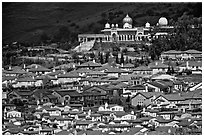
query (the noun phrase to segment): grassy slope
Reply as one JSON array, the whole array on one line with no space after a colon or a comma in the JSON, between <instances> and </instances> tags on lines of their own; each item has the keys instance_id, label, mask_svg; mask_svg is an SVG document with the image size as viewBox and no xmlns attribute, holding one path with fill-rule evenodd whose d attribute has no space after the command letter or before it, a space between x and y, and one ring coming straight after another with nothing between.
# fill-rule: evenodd
<instances>
[{"instance_id":1,"label":"grassy slope","mask_svg":"<svg viewBox=\"0 0 204 137\"><path fill-rule=\"evenodd\" d=\"M89 24L94 23L94 25L102 29L104 25L95 23L102 18L101 17L101 13L106 13L120 11L118 10L124 11L122 15L117 16L113 22L117 22L121 23L126 13L129 13L133 18L133 22L135 26L139 26L144 25L148 20L151 24L155 24L161 16L165 16L168 18L172 18L176 19L186 10L191 10L191 8L186 8L188 4L169 4L165 3L161 4L155 3L76 3L15 3L7 4L3 3L3 11L2 16L3 22L3 41L8 42L15 41L19 41L34 42L38 40L40 35L44 32L51 36L57 31L59 27L63 25L67 26L74 32L79 33L83 33L82 28ZM154 15L149 16L147 13L148 10L153 11ZM78 28L69 25L74 23L80 27ZM93 30L85 30L86 33L93 33Z\"/></svg>"}]
</instances>

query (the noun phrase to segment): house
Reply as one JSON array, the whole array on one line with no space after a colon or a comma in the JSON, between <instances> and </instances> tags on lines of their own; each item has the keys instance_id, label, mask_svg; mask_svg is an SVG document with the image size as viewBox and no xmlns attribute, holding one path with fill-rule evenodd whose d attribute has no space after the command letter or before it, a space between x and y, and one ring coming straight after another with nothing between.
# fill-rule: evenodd
<instances>
[{"instance_id":1,"label":"house","mask_svg":"<svg viewBox=\"0 0 204 137\"><path fill-rule=\"evenodd\" d=\"M148 65L149 68L152 69L152 74L155 74L160 72L165 73L167 72L169 66L162 63L163 62L156 61L154 62L153 62L149 64Z\"/></svg>"},{"instance_id":2,"label":"house","mask_svg":"<svg viewBox=\"0 0 204 137\"><path fill-rule=\"evenodd\" d=\"M59 74L57 77L58 79L58 83L62 83L73 82L79 82L79 81L81 78L82 77L78 75L80 74L76 72L72 72L66 73L64 72L63 74Z\"/></svg>"},{"instance_id":3,"label":"house","mask_svg":"<svg viewBox=\"0 0 204 137\"><path fill-rule=\"evenodd\" d=\"M147 66L140 66L134 69L133 70L133 74L144 75L152 75L152 69L151 69Z\"/></svg>"},{"instance_id":4,"label":"house","mask_svg":"<svg viewBox=\"0 0 204 137\"><path fill-rule=\"evenodd\" d=\"M22 78L18 78L16 81L16 83L13 83L12 86L15 87L34 87L35 85L36 79L35 81L34 77L24 77Z\"/></svg>"},{"instance_id":5,"label":"house","mask_svg":"<svg viewBox=\"0 0 204 137\"><path fill-rule=\"evenodd\" d=\"M33 94L33 91L27 90L14 90L8 94L8 99L11 101L16 98L19 98L23 101L29 102L30 98Z\"/></svg>"},{"instance_id":6,"label":"house","mask_svg":"<svg viewBox=\"0 0 204 137\"><path fill-rule=\"evenodd\" d=\"M158 81L147 82L143 85L145 85L149 88L151 92L166 92L166 93L170 92L172 87L173 87L173 82L169 81L165 81L162 80Z\"/></svg>"},{"instance_id":7,"label":"house","mask_svg":"<svg viewBox=\"0 0 204 137\"><path fill-rule=\"evenodd\" d=\"M142 85L134 85L136 86L131 86L124 89L126 90L122 93L125 94L129 93L129 94L131 97L136 95L137 93L142 92L147 92L148 88L147 90L146 86Z\"/></svg>"},{"instance_id":8,"label":"house","mask_svg":"<svg viewBox=\"0 0 204 137\"><path fill-rule=\"evenodd\" d=\"M130 71L136 67L132 64L130 63L124 65L122 64L123 65L119 67L121 70Z\"/></svg>"},{"instance_id":9,"label":"house","mask_svg":"<svg viewBox=\"0 0 204 137\"><path fill-rule=\"evenodd\" d=\"M111 76L119 78L117 77L120 77L122 75L127 75L131 72L123 70L118 68L112 67L110 67L104 70L104 72L107 73L107 77L108 76L112 77Z\"/></svg>"},{"instance_id":10,"label":"house","mask_svg":"<svg viewBox=\"0 0 204 137\"><path fill-rule=\"evenodd\" d=\"M181 60L182 58L182 51L170 50L168 51L162 52L161 55L161 60Z\"/></svg>"},{"instance_id":11,"label":"house","mask_svg":"<svg viewBox=\"0 0 204 137\"><path fill-rule=\"evenodd\" d=\"M202 74L202 62L200 61L187 61L185 62L180 65L179 66L180 72L186 70L191 70L192 72L192 74Z\"/></svg>"},{"instance_id":12,"label":"house","mask_svg":"<svg viewBox=\"0 0 204 137\"><path fill-rule=\"evenodd\" d=\"M93 69L98 68L102 66L101 64L95 62L95 60L87 62L86 62L79 65L76 65L77 70L79 68L84 68Z\"/></svg>"},{"instance_id":13,"label":"house","mask_svg":"<svg viewBox=\"0 0 204 137\"><path fill-rule=\"evenodd\" d=\"M143 128L144 127L134 127L132 128L131 128L127 131L122 132L120 135L139 135L141 131Z\"/></svg>"},{"instance_id":14,"label":"house","mask_svg":"<svg viewBox=\"0 0 204 137\"><path fill-rule=\"evenodd\" d=\"M32 64L28 66L27 65L26 70L27 72L31 72L37 74L37 75L40 74L38 75L45 74L46 74L50 72L51 70L38 64Z\"/></svg>"},{"instance_id":15,"label":"house","mask_svg":"<svg viewBox=\"0 0 204 137\"><path fill-rule=\"evenodd\" d=\"M18 118L22 117L22 113L15 110L9 110L11 111L7 111L6 117L9 118Z\"/></svg>"},{"instance_id":16,"label":"house","mask_svg":"<svg viewBox=\"0 0 204 137\"><path fill-rule=\"evenodd\" d=\"M138 92L136 95L131 98L131 105L135 106L139 106L137 105L142 106L147 106L152 103L153 103L154 99L158 96L162 94L163 93L155 92Z\"/></svg>"},{"instance_id":17,"label":"house","mask_svg":"<svg viewBox=\"0 0 204 137\"><path fill-rule=\"evenodd\" d=\"M77 120L75 124L77 129L81 129L81 130L89 128L92 122L93 121L81 120Z\"/></svg>"},{"instance_id":18,"label":"house","mask_svg":"<svg viewBox=\"0 0 204 137\"><path fill-rule=\"evenodd\" d=\"M104 103L108 101L108 92L107 88L106 88L102 86L92 86L90 87L85 87L83 90L83 94L82 92L84 102L84 106L92 106L106 104Z\"/></svg>"},{"instance_id":19,"label":"house","mask_svg":"<svg viewBox=\"0 0 204 137\"><path fill-rule=\"evenodd\" d=\"M57 104L58 102L58 100L56 96L52 95L53 90L52 92L52 90L44 89L37 89L33 91L33 94L30 98L31 101L37 102L37 104L43 103L42 104L50 102L50 103Z\"/></svg>"},{"instance_id":20,"label":"house","mask_svg":"<svg viewBox=\"0 0 204 137\"><path fill-rule=\"evenodd\" d=\"M61 89L63 90L57 90L52 93L52 96L53 94L56 98L57 97L59 103L64 104L62 105L71 104L81 103L82 99L82 94L79 93L75 90L67 90Z\"/></svg>"},{"instance_id":21,"label":"house","mask_svg":"<svg viewBox=\"0 0 204 137\"><path fill-rule=\"evenodd\" d=\"M109 104L106 102L105 105L101 105L98 109L98 111L124 111L124 107L122 106L120 106L116 104L107 105Z\"/></svg>"},{"instance_id":22,"label":"house","mask_svg":"<svg viewBox=\"0 0 204 137\"><path fill-rule=\"evenodd\" d=\"M53 85L57 85L58 83L58 78L48 75L43 75L39 76L35 78L36 82L35 81L35 86L40 86Z\"/></svg>"},{"instance_id":23,"label":"house","mask_svg":"<svg viewBox=\"0 0 204 137\"><path fill-rule=\"evenodd\" d=\"M183 101L184 101L184 98L182 97L178 94L168 94L166 95L160 95L155 98L154 103L158 105L159 107L172 108L177 108L176 104L178 104Z\"/></svg>"},{"instance_id":24,"label":"house","mask_svg":"<svg viewBox=\"0 0 204 137\"><path fill-rule=\"evenodd\" d=\"M177 111L161 111L163 112L159 112L158 115L159 117L160 115L163 119L167 120L170 120L174 118L174 116L179 112Z\"/></svg>"}]
</instances>

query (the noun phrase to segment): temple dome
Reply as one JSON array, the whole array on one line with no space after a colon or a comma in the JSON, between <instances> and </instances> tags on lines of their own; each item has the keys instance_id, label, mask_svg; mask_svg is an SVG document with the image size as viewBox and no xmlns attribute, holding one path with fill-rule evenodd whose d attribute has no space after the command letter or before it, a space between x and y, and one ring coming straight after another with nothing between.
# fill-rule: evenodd
<instances>
[{"instance_id":1,"label":"temple dome","mask_svg":"<svg viewBox=\"0 0 204 137\"><path fill-rule=\"evenodd\" d=\"M131 19L128 15L128 13L125 18L123 20L123 24L127 23L132 24L132 17Z\"/></svg>"},{"instance_id":2,"label":"temple dome","mask_svg":"<svg viewBox=\"0 0 204 137\"><path fill-rule=\"evenodd\" d=\"M148 21L145 25L146 28L149 28L150 27L150 23Z\"/></svg>"},{"instance_id":3,"label":"temple dome","mask_svg":"<svg viewBox=\"0 0 204 137\"><path fill-rule=\"evenodd\" d=\"M108 23L106 23L105 26L105 28L110 28L110 24Z\"/></svg>"},{"instance_id":4,"label":"temple dome","mask_svg":"<svg viewBox=\"0 0 204 137\"><path fill-rule=\"evenodd\" d=\"M168 20L164 17L161 17L158 22L160 26L166 26L168 24Z\"/></svg>"}]
</instances>

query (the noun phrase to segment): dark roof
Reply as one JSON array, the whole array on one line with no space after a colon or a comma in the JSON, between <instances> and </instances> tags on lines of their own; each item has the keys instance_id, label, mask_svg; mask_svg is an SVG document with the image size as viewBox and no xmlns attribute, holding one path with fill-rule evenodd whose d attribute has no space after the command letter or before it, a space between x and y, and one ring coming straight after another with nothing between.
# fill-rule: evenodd
<instances>
[{"instance_id":1,"label":"dark roof","mask_svg":"<svg viewBox=\"0 0 204 137\"><path fill-rule=\"evenodd\" d=\"M147 66L140 66L132 70L135 71L152 71L152 69L151 69Z\"/></svg>"},{"instance_id":2,"label":"dark roof","mask_svg":"<svg viewBox=\"0 0 204 137\"><path fill-rule=\"evenodd\" d=\"M80 65L75 65L78 67L101 67L101 64L97 63L92 62L94 61L88 61L90 62L86 62Z\"/></svg>"},{"instance_id":3,"label":"dark roof","mask_svg":"<svg viewBox=\"0 0 204 137\"><path fill-rule=\"evenodd\" d=\"M126 88L126 89L131 90L145 90L145 86L143 85L134 85L136 86L131 86Z\"/></svg>"},{"instance_id":4,"label":"dark roof","mask_svg":"<svg viewBox=\"0 0 204 137\"><path fill-rule=\"evenodd\" d=\"M162 95L162 93L158 92L138 92L133 98L140 94L144 96L144 97L148 99L154 96L157 97L160 95Z\"/></svg>"},{"instance_id":5,"label":"dark roof","mask_svg":"<svg viewBox=\"0 0 204 137\"><path fill-rule=\"evenodd\" d=\"M70 97L75 96L79 96L83 95L79 93L75 90L58 90L54 91L56 92L62 96L62 97L66 95L69 95Z\"/></svg>"}]
</instances>

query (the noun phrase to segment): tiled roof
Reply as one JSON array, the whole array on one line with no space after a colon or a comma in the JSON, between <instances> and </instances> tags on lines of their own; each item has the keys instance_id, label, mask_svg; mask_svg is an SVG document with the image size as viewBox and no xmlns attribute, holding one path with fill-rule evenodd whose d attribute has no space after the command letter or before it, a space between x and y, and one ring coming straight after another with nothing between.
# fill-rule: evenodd
<instances>
[{"instance_id":1,"label":"tiled roof","mask_svg":"<svg viewBox=\"0 0 204 137\"><path fill-rule=\"evenodd\" d=\"M111 68L107 68L109 69L104 71L106 73L127 73L127 71L122 70L118 68L110 67Z\"/></svg>"},{"instance_id":2,"label":"tiled roof","mask_svg":"<svg viewBox=\"0 0 204 137\"><path fill-rule=\"evenodd\" d=\"M77 67L101 67L101 64L97 63L92 62L94 61L88 61L90 62L86 62L80 65L77 65Z\"/></svg>"},{"instance_id":3,"label":"tiled roof","mask_svg":"<svg viewBox=\"0 0 204 137\"><path fill-rule=\"evenodd\" d=\"M152 69L151 69L147 66L140 66L132 70L135 71L152 71Z\"/></svg>"},{"instance_id":4,"label":"tiled roof","mask_svg":"<svg viewBox=\"0 0 204 137\"><path fill-rule=\"evenodd\" d=\"M2 79L2 83L4 81L11 80L15 80L17 78L14 76L3 76Z\"/></svg>"},{"instance_id":5,"label":"tiled roof","mask_svg":"<svg viewBox=\"0 0 204 137\"><path fill-rule=\"evenodd\" d=\"M52 76L63 74L63 71L61 70L56 70L58 71L48 73L47 75Z\"/></svg>"},{"instance_id":6,"label":"tiled roof","mask_svg":"<svg viewBox=\"0 0 204 137\"><path fill-rule=\"evenodd\" d=\"M139 94L140 94L147 98L148 99L154 96L158 97L159 96L163 94L159 92L138 92L133 98Z\"/></svg>"},{"instance_id":7,"label":"tiled roof","mask_svg":"<svg viewBox=\"0 0 204 137\"><path fill-rule=\"evenodd\" d=\"M163 52L163 54L182 54L182 51L170 50L168 51Z\"/></svg>"},{"instance_id":8,"label":"tiled roof","mask_svg":"<svg viewBox=\"0 0 204 137\"><path fill-rule=\"evenodd\" d=\"M68 95L72 97L75 96L80 96L82 95L75 90L57 90L54 92L56 92L62 96L63 97L66 95Z\"/></svg>"},{"instance_id":9,"label":"tiled roof","mask_svg":"<svg viewBox=\"0 0 204 137\"><path fill-rule=\"evenodd\" d=\"M129 131L125 131L120 134L121 135L134 135L139 132L140 132L140 130L144 127L133 127L135 128L130 128L130 130Z\"/></svg>"},{"instance_id":10,"label":"tiled roof","mask_svg":"<svg viewBox=\"0 0 204 137\"><path fill-rule=\"evenodd\" d=\"M34 79L39 80L47 79L50 80L56 80L58 79L52 76L46 75L42 75L37 77Z\"/></svg>"},{"instance_id":11,"label":"tiled roof","mask_svg":"<svg viewBox=\"0 0 204 137\"><path fill-rule=\"evenodd\" d=\"M129 63L127 64L123 65L125 66L120 66L120 68L134 68L135 66L133 64Z\"/></svg>"},{"instance_id":12,"label":"tiled roof","mask_svg":"<svg viewBox=\"0 0 204 137\"><path fill-rule=\"evenodd\" d=\"M187 50L184 52L191 54L202 54L202 52L197 50L191 49L192 50Z\"/></svg>"},{"instance_id":13,"label":"tiled roof","mask_svg":"<svg viewBox=\"0 0 204 137\"><path fill-rule=\"evenodd\" d=\"M69 73L62 74L58 75L58 78L79 78L80 77L78 73L69 72Z\"/></svg>"},{"instance_id":14,"label":"tiled roof","mask_svg":"<svg viewBox=\"0 0 204 137\"><path fill-rule=\"evenodd\" d=\"M130 86L125 89L132 90L145 90L145 86L143 85L137 85L133 86Z\"/></svg>"},{"instance_id":15,"label":"tiled roof","mask_svg":"<svg viewBox=\"0 0 204 137\"><path fill-rule=\"evenodd\" d=\"M7 71L4 73L9 74L24 74L28 73L24 70L20 69L15 69L11 71Z\"/></svg>"},{"instance_id":16,"label":"tiled roof","mask_svg":"<svg viewBox=\"0 0 204 137\"><path fill-rule=\"evenodd\" d=\"M160 62L160 61L156 61L151 63L147 66L152 69L159 68L168 68L168 65L166 65Z\"/></svg>"},{"instance_id":17,"label":"tiled roof","mask_svg":"<svg viewBox=\"0 0 204 137\"><path fill-rule=\"evenodd\" d=\"M17 79L17 82L35 82L36 80L31 77L24 77L26 78L21 78Z\"/></svg>"},{"instance_id":18,"label":"tiled roof","mask_svg":"<svg viewBox=\"0 0 204 137\"><path fill-rule=\"evenodd\" d=\"M168 100L169 101L183 101L185 99L182 97L178 95L180 94L169 94L165 95L160 95L162 96Z\"/></svg>"}]
</instances>

